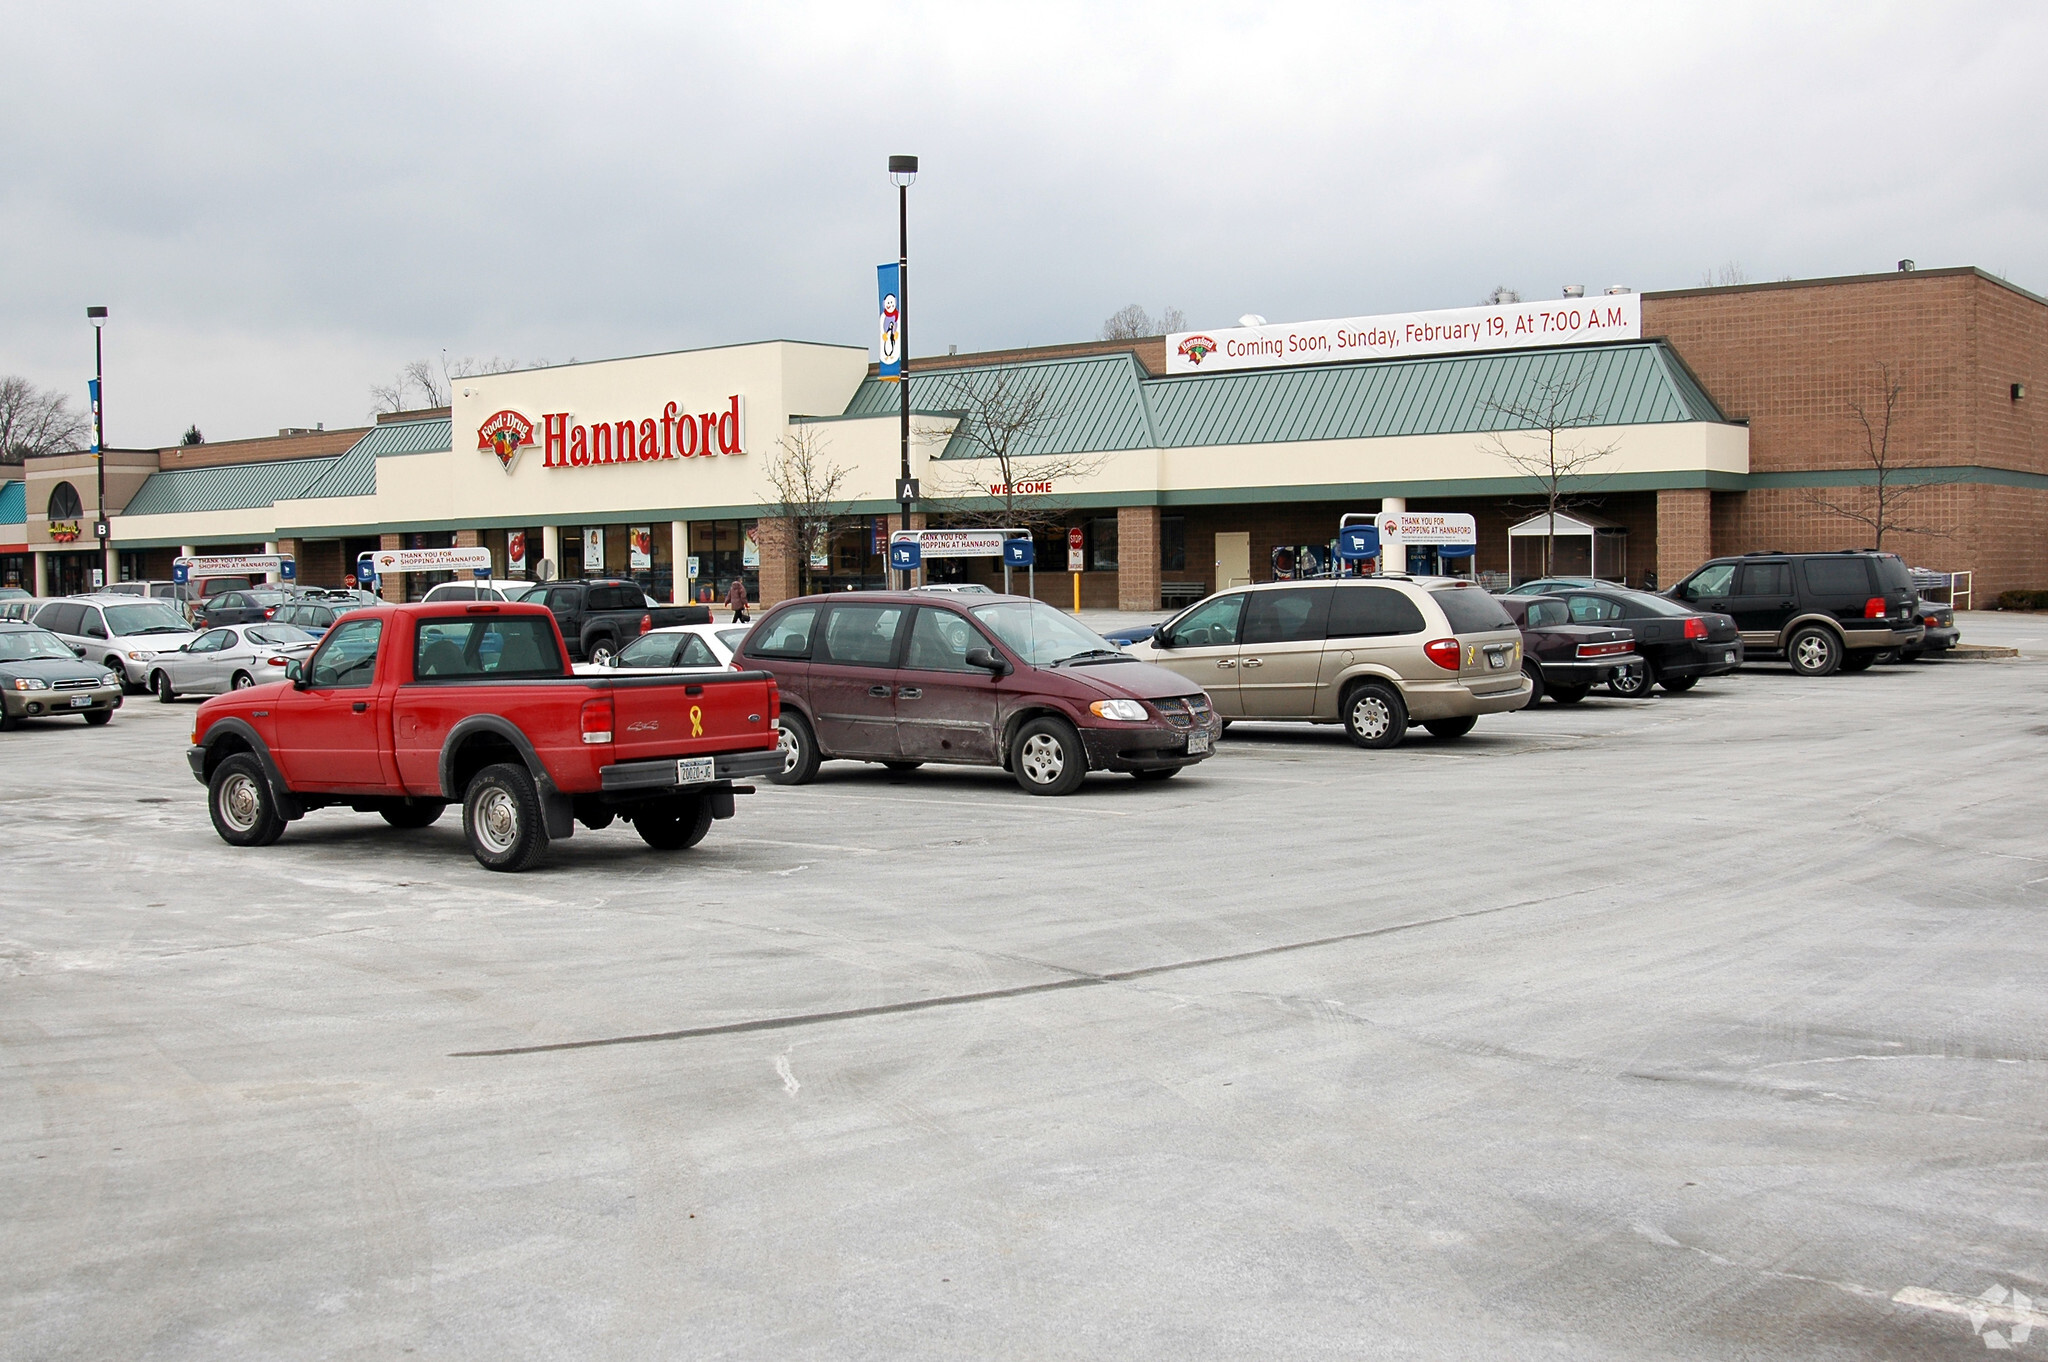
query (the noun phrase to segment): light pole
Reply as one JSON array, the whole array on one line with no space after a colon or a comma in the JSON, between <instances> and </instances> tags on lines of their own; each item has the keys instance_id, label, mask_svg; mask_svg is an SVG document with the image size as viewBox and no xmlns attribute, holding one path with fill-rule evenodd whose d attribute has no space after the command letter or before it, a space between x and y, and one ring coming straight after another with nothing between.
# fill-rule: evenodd
<instances>
[{"instance_id":1,"label":"light pole","mask_svg":"<svg viewBox=\"0 0 2048 1362\"><path fill-rule=\"evenodd\" d=\"M899 487L902 529L909 532L914 499L910 460L910 430L911 412L908 328L907 189L915 180L919 165L918 157L910 155L891 155L888 162L890 178L899 190L899 272L898 279L901 457ZM911 572L906 570L899 585L908 590L911 583Z\"/></svg>"},{"instance_id":2,"label":"light pole","mask_svg":"<svg viewBox=\"0 0 2048 1362\"><path fill-rule=\"evenodd\" d=\"M106 513L104 452L105 446L103 411L103 367L102 336L108 310L106 306L88 306L86 311L95 333L95 377L92 389L92 411L94 426L94 451L97 479L95 535L98 547L103 586L111 584L112 574L107 570L110 528Z\"/></svg>"}]
</instances>

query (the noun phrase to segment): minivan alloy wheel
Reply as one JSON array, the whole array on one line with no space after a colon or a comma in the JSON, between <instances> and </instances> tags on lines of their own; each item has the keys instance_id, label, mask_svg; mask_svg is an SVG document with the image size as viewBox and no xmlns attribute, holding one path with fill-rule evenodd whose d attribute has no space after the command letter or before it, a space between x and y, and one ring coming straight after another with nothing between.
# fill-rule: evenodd
<instances>
[{"instance_id":1,"label":"minivan alloy wheel","mask_svg":"<svg viewBox=\"0 0 2048 1362\"><path fill-rule=\"evenodd\" d=\"M1060 743L1048 734L1035 734L1022 745L1018 759L1026 774L1037 783L1049 784L1057 780L1064 770L1065 756Z\"/></svg>"}]
</instances>

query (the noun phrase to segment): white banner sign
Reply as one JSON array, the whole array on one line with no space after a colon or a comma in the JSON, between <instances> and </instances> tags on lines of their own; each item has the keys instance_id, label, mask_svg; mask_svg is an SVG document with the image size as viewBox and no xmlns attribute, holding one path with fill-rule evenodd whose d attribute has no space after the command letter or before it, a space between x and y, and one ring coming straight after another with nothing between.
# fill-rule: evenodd
<instances>
[{"instance_id":1,"label":"white banner sign","mask_svg":"<svg viewBox=\"0 0 2048 1362\"><path fill-rule=\"evenodd\" d=\"M1387 512L1379 515L1376 520L1382 540L1397 540L1405 544L1476 545L1476 524L1473 515L1460 513L1425 513Z\"/></svg>"},{"instance_id":2,"label":"white banner sign","mask_svg":"<svg viewBox=\"0 0 2048 1362\"><path fill-rule=\"evenodd\" d=\"M416 572L489 570L492 566L490 549L481 547L471 548L456 548L381 550L369 555L378 576Z\"/></svg>"},{"instance_id":3,"label":"white banner sign","mask_svg":"<svg viewBox=\"0 0 2048 1362\"><path fill-rule=\"evenodd\" d=\"M1178 374L1637 339L1641 337L1640 295L1634 293L1560 300L1181 333L1167 336L1168 373Z\"/></svg>"},{"instance_id":4,"label":"white banner sign","mask_svg":"<svg viewBox=\"0 0 2048 1362\"><path fill-rule=\"evenodd\" d=\"M257 554L253 555L235 555L179 557L174 560L174 567L185 567L190 577L238 576L256 573L279 573L284 563L292 561L291 555Z\"/></svg>"},{"instance_id":5,"label":"white banner sign","mask_svg":"<svg viewBox=\"0 0 2048 1362\"><path fill-rule=\"evenodd\" d=\"M920 543L922 558L998 557L1002 555L1004 541L1012 536L998 530L926 530L906 532L900 530L891 535L892 541L912 540Z\"/></svg>"}]
</instances>

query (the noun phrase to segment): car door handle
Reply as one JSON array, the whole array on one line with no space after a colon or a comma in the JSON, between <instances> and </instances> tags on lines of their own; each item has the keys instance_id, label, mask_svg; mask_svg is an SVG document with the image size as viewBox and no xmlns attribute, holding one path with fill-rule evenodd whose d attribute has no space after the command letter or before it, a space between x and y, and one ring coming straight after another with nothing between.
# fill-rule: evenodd
<instances>
[{"instance_id":1,"label":"car door handle","mask_svg":"<svg viewBox=\"0 0 2048 1362\"><path fill-rule=\"evenodd\" d=\"M869 688L868 694L872 697L879 698L887 698L891 693L891 688L883 685L874 685Z\"/></svg>"},{"instance_id":2,"label":"car door handle","mask_svg":"<svg viewBox=\"0 0 2048 1362\"><path fill-rule=\"evenodd\" d=\"M1248 668L1257 667L1262 665L1262 660L1258 658L1242 659L1239 665L1244 668Z\"/></svg>"},{"instance_id":3,"label":"car door handle","mask_svg":"<svg viewBox=\"0 0 2048 1362\"><path fill-rule=\"evenodd\" d=\"M1219 668L1232 668L1236 666L1236 659L1224 658L1226 659L1219 659L1217 664Z\"/></svg>"},{"instance_id":4,"label":"car door handle","mask_svg":"<svg viewBox=\"0 0 2048 1362\"><path fill-rule=\"evenodd\" d=\"M920 688L912 687L901 688L897 693L900 699L916 700L921 698L922 692Z\"/></svg>"},{"instance_id":5,"label":"car door handle","mask_svg":"<svg viewBox=\"0 0 2048 1362\"><path fill-rule=\"evenodd\" d=\"M367 711L368 706L366 701L354 701L351 707L353 712L358 713L363 713Z\"/></svg>"}]
</instances>

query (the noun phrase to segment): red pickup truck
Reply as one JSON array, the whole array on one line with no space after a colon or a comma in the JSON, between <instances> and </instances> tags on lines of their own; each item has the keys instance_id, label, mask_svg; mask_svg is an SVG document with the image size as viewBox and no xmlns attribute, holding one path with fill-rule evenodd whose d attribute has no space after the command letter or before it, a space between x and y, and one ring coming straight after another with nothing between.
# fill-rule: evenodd
<instances>
[{"instance_id":1,"label":"red pickup truck","mask_svg":"<svg viewBox=\"0 0 2048 1362\"><path fill-rule=\"evenodd\" d=\"M187 760L207 788L213 826L231 846L268 846L309 810L336 805L379 814L397 828L425 827L460 800L466 837L478 861L490 870L525 870L578 822L597 830L622 817L655 849L680 850L700 842L713 820L732 816L737 780L780 771L777 686L765 671L592 677L573 675L554 616L536 604L447 602L371 608L340 618L308 660L288 664L284 679L212 698L198 710Z\"/></svg>"}]
</instances>

